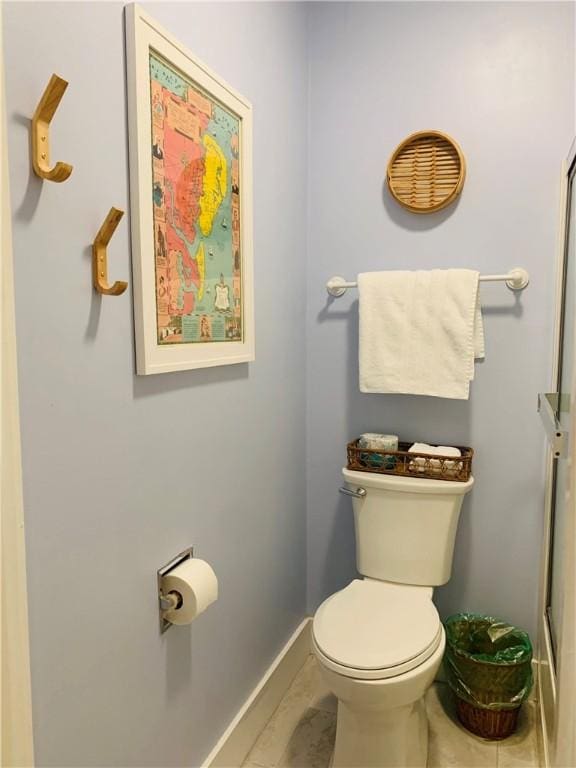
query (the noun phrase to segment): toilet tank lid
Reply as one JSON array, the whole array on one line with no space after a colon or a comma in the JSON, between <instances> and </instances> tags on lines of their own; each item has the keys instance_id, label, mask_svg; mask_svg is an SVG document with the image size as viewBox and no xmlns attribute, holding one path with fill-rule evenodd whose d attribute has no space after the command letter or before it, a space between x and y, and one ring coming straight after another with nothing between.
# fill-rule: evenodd
<instances>
[{"instance_id":1,"label":"toilet tank lid","mask_svg":"<svg viewBox=\"0 0 576 768\"><path fill-rule=\"evenodd\" d=\"M472 476L465 482L401 476L370 472L353 471L343 466L342 473L345 481L355 487L362 487L401 492L452 495L464 495L470 490L474 483L474 479Z\"/></svg>"},{"instance_id":2,"label":"toilet tank lid","mask_svg":"<svg viewBox=\"0 0 576 768\"><path fill-rule=\"evenodd\" d=\"M362 670L379 670L396 667L418 657L425 656L428 649L437 645L441 624L438 613L432 601L430 588L396 584L368 579L352 581L347 587L328 598L319 608L313 620L314 639L320 650L329 658L341 665Z\"/></svg>"}]
</instances>

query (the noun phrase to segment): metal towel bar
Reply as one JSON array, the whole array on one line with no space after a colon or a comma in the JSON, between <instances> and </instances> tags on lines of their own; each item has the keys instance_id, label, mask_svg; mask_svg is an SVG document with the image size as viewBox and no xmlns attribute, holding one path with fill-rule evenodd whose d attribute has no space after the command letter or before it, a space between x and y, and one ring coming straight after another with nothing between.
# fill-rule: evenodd
<instances>
[{"instance_id":1,"label":"metal towel bar","mask_svg":"<svg viewBox=\"0 0 576 768\"><path fill-rule=\"evenodd\" d=\"M528 272L522 268L518 267L505 274L481 275L479 279L482 282L505 281L507 286L512 290L522 290L528 286L530 277ZM328 280L326 287L329 294L334 297L339 297L343 295L348 288L357 287L357 281L346 281L342 276L335 276Z\"/></svg>"}]
</instances>

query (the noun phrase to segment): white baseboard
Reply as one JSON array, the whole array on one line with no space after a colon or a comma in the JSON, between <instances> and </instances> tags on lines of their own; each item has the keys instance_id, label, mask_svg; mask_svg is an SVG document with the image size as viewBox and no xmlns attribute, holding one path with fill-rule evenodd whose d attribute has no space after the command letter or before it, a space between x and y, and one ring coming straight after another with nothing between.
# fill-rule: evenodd
<instances>
[{"instance_id":1,"label":"white baseboard","mask_svg":"<svg viewBox=\"0 0 576 768\"><path fill-rule=\"evenodd\" d=\"M305 662L310 652L310 641L311 619L307 617L298 627L248 698L204 762L202 768L239 768L242 764L258 736L279 704L294 678Z\"/></svg>"},{"instance_id":2,"label":"white baseboard","mask_svg":"<svg viewBox=\"0 0 576 768\"><path fill-rule=\"evenodd\" d=\"M528 700L537 702L539 699L539 677L540 673L539 668L539 661L533 657L531 664L532 664L533 682L533 686L529 695Z\"/></svg>"},{"instance_id":3,"label":"white baseboard","mask_svg":"<svg viewBox=\"0 0 576 768\"><path fill-rule=\"evenodd\" d=\"M554 678L546 662L543 657L538 663L538 698L537 705L539 710L537 720L539 743L539 759L541 768L548 768L551 764L551 735L549 732L549 726L553 723L550 719L547 723L547 714L549 718L555 714L556 698L556 694L554 682ZM552 653L550 647L548 652Z\"/></svg>"}]
</instances>

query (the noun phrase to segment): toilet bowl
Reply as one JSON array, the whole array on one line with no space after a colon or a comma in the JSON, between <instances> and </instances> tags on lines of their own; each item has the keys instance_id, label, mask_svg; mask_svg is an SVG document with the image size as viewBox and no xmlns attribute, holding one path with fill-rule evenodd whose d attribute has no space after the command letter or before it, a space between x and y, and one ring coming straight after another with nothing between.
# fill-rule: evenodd
<instances>
[{"instance_id":1,"label":"toilet bowl","mask_svg":"<svg viewBox=\"0 0 576 768\"><path fill-rule=\"evenodd\" d=\"M338 717L335 750L332 764L334 768L426 768L428 729L423 697L434 679L442 658L445 642L443 627L432 601L432 589L365 579L353 581L349 586L327 599L319 608L313 621L312 646L325 683L338 699Z\"/></svg>"},{"instance_id":2,"label":"toilet bowl","mask_svg":"<svg viewBox=\"0 0 576 768\"><path fill-rule=\"evenodd\" d=\"M320 605L313 619L312 647L325 683L338 699L337 728L332 768L426 768L428 753L428 728L424 698L440 667L445 645L444 630L433 601L433 587L447 582L450 576L456 530L463 498L473 485L473 478L462 482L392 476L344 470L345 493L353 498L356 541L356 560L359 573L363 576L329 597Z\"/></svg>"}]
</instances>

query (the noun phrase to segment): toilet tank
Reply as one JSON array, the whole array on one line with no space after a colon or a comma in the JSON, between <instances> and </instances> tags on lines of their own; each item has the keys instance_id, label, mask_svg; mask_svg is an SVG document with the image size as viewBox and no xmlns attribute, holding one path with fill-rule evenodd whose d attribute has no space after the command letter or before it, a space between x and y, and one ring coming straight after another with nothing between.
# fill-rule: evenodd
<instances>
[{"instance_id":1,"label":"toilet tank","mask_svg":"<svg viewBox=\"0 0 576 768\"><path fill-rule=\"evenodd\" d=\"M450 579L455 538L462 501L474 482L472 477L466 482L426 479L353 471L343 468L343 474L346 486L350 490L364 489L367 493L360 497L352 497L355 523L357 570L363 575L370 578L406 584L436 586L446 583Z\"/></svg>"}]
</instances>

